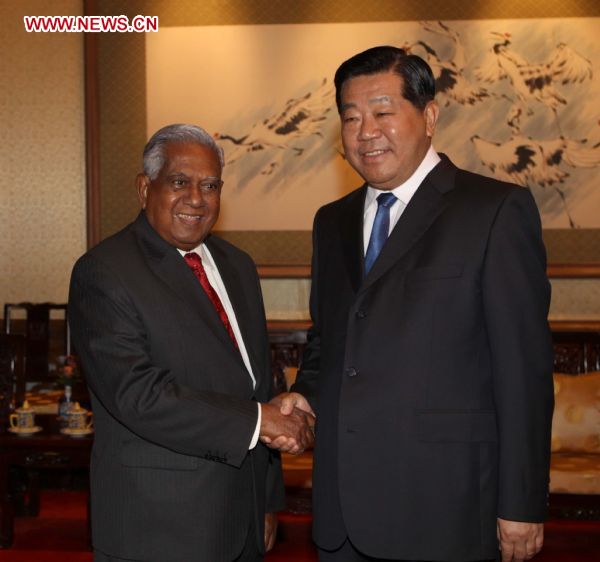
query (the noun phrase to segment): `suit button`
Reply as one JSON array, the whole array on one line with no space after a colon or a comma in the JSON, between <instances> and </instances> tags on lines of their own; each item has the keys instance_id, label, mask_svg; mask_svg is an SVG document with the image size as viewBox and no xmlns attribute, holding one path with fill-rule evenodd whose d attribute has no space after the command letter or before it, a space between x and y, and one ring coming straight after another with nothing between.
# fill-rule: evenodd
<instances>
[{"instance_id":1,"label":"suit button","mask_svg":"<svg viewBox=\"0 0 600 562\"><path fill-rule=\"evenodd\" d=\"M353 377L357 375L358 374L358 370L353 367L348 367L350 368L346 368L345 372L348 377Z\"/></svg>"},{"instance_id":2,"label":"suit button","mask_svg":"<svg viewBox=\"0 0 600 562\"><path fill-rule=\"evenodd\" d=\"M366 311L361 309L356 312L356 317L360 319L362 319L366 317L367 316L367 312Z\"/></svg>"}]
</instances>

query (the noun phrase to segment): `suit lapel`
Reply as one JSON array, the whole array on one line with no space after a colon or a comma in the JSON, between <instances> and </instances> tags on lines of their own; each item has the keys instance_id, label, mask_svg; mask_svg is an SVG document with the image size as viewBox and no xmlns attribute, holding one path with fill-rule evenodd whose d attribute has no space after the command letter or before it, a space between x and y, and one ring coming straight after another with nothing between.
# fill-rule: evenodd
<instances>
[{"instance_id":1,"label":"suit lapel","mask_svg":"<svg viewBox=\"0 0 600 562\"><path fill-rule=\"evenodd\" d=\"M176 249L163 240L154 230L147 221L144 214L140 213L135 225L142 253L147 257L147 263L160 279L168 286L170 290L190 308L198 313L213 332L225 345L235 349L230 338L221 321L212 303L200 285L194 274Z\"/></svg>"},{"instance_id":2,"label":"suit lapel","mask_svg":"<svg viewBox=\"0 0 600 562\"><path fill-rule=\"evenodd\" d=\"M369 273L365 278L361 287L361 291L369 287L384 274L408 252L430 227L447 205L443 195L454 187L456 168L445 155L440 154L442 160L426 177L413 196L393 230Z\"/></svg>"},{"instance_id":3,"label":"suit lapel","mask_svg":"<svg viewBox=\"0 0 600 562\"><path fill-rule=\"evenodd\" d=\"M363 226L364 204L367 188L366 184L350 196L341 212L340 231L344 257L352 287L357 293L362 283L363 271Z\"/></svg>"},{"instance_id":4,"label":"suit lapel","mask_svg":"<svg viewBox=\"0 0 600 562\"><path fill-rule=\"evenodd\" d=\"M244 280L223 249L215 243L214 239L211 235L205 242L219 271L235 314L236 320L242 336L244 344L250 360L252 371L256 380L256 386L258 387L260 376L263 371L264 367L260 362L254 345L252 345L255 340L252 333L253 327L256 321L252 316L247 304L243 284ZM238 353L241 363L243 361L240 354Z\"/></svg>"}]
</instances>

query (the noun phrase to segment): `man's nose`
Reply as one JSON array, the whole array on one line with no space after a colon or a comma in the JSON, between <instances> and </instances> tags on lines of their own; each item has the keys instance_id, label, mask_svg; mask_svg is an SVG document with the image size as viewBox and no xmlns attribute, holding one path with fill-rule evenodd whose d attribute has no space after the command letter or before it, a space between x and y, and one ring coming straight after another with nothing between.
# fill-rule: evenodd
<instances>
[{"instance_id":1,"label":"man's nose","mask_svg":"<svg viewBox=\"0 0 600 562\"><path fill-rule=\"evenodd\" d=\"M187 200L186 202L192 206L201 206L204 202L204 194L200 185L201 184L192 184L188 192Z\"/></svg>"},{"instance_id":2,"label":"man's nose","mask_svg":"<svg viewBox=\"0 0 600 562\"><path fill-rule=\"evenodd\" d=\"M359 140L367 140L378 137L381 132L379 127L374 117L366 115L362 120L359 132Z\"/></svg>"}]
</instances>

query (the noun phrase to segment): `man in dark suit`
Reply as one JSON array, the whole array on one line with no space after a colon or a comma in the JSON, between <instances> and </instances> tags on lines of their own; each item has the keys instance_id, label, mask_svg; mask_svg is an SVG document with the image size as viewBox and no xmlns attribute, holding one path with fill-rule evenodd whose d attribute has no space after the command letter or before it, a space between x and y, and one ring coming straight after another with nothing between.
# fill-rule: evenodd
<instances>
[{"instance_id":1,"label":"man in dark suit","mask_svg":"<svg viewBox=\"0 0 600 562\"><path fill-rule=\"evenodd\" d=\"M460 170L430 146L438 116L432 71L423 60L394 47L378 47L356 55L341 65L334 78L346 158L367 182L361 188L319 210L314 221L311 308L313 324L294 392L278 398L284 413L294 405L317 412L313 486L315 538L322 561L405 560L464 561L494 559L501 547L503 561L528 559L541 549L547 500L551 418L553 408L551 339L547 322L550 293L539 216L529 190ZM271 444L286 447L283 437Z\"/></svg>"},{"instance_id":2,"label":"man in dark suit","mask_svg":"<svg viewBox=\"0 0 600 562\"><path fill-rule=\"evenodd\" d=\"M91 394L96 432L91 464L91 496L92 530L95 560L192 561L262 561L266 545L272 546L276 524L274 513L283 506L283 489L279 460L259 440L285 435L300 448L312 442L308 415L298 411L288 419L267 402L271 393L269 350L259 280L251 257L210 233L219 213L223 153L206 131L191 125L171 125L156 132L144 149L144 171L135 182L143 210L135 221L85 254L74 266L70 289L69 316L75 347L81 359Z\"/></svg>"}]
</instances>

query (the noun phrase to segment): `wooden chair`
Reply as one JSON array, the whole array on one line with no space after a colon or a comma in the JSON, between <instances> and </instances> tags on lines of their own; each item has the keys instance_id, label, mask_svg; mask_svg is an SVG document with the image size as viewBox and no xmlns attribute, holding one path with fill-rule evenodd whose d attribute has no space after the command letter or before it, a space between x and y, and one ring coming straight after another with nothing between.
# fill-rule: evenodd
<instances>
[{"instance_id":1,"label":"wooden chair","mask_svg":"<svg viewBox=\"0 0 600 562\"><path fill-rule=\"evenodd\" d=\"M306 342L306 330L303 326L291 324L291 328L278 326L277 323L270 323L268 333L271 355L271 362L273 378L274 394L278 394L282 392L286 392L290 386L287 375L287 371L291 369L295 372L300 365L302 355Z\"/></svg>"},{"instance_id":2,"label":"wooden chair","mask_svg":"<svg viewBox=\"0 0 600 562\"><path fill-rule=\"evenodd\" d=\"M8 303L4 305L5 334L22 333L25 337L26 351L25 382L35 382L47 380L51 371L50 366L59 355L68 355L70 351L70 337L67 319L67 304L22 302L16 304ZM56 334L52 328L61 322L52 318L57 312L62 315L64 324L60 328L60 333ZM24 311L26 316L24 321L14 318L15 311Z\"/></svg>"},{"instance_id":3,"label":"wooden chair","mask_svg":"<svg viewBox=\"0 0 600 562\"><path fill-rule=\"evenodd\" d=\"M15 407L21 405L25 398L25 338L23 335L11 334L0 334L0 427L2 429L8 425L8 419L9 415Z\"/></svg>"},{"instance_id":4,"label":"wooden chair","mask_svg":"<svg viewBox=\"0 0 600 562\"><path fill-rule=\"evenodd\" d=\"M554 353L555 351L554 364L554 372L566 373L575 375L593 371L600 371L600 331L553 331Z\"/></svg>"},{"instance_id":5,"label":"wooden chair","mask_svg":"<svg viewBox=\"0 0 600 562\"><path fill-rule=\"evenodd\" d=\"M0 334L0 431L6 431L9 425L9 417L16 407L20 407L25 399L26 379L26 339L24 335L16 334ZM16 466L10 473L10 494L16 512L21 515L36 515L39 510L39 473L35 470L21 470Z\"/></svg>"}]
</instances>

